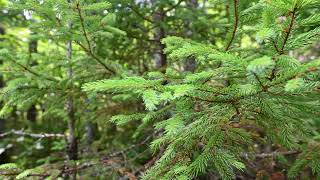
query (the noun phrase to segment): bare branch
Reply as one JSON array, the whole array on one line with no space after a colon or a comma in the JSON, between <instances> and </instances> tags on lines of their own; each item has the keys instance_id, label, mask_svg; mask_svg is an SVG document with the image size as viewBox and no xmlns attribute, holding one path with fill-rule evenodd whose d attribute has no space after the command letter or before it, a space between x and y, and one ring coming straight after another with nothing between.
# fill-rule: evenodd
<instances>
[{"instance_id":1,"label":"bare branch","mask_svg":"<svg viewBox=\"0 0 320 180\"><path fill-rule=\"evenodd\" d=\"M293 150L291 151L287 151L281 152L277 151L269 153L265 153L257 154L256 153L255 158L262 158L275 157L281 155L285 156L292 155L300 154L301 152L302 151L297 151Z\"/></svg>"},{"instance_id":2,"label":"bare branch","mask_svg":"<svg viewBox=\"0 0 320 180\"><path fill-rule=\"evenodd\" d=\"M25 136L33 138L63 138L66 136L63 134L59 134L43 133L38 133L40 134L33 133L29 133L22 130L18 130L12 129L11 131L0 134L0 138L3 138L7 136L12 135Z\"/></svg>"}]
</instances>

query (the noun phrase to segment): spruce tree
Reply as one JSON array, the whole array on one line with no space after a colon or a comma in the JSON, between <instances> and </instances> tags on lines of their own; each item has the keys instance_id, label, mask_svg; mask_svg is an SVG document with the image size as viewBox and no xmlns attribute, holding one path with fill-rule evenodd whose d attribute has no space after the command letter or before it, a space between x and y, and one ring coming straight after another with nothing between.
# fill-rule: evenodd
<instances>
[{"instance_id":1,"label":"spruce tree","mask_svg":"<svg viewBox=\"0 0 320 180\"><path fill-rule=\"evenodd\" d=\"M319 0L158 0L108 0L9 0L4 4L0 1L0 8L5 7L0 13L0 47L1 75L3 79L1 90L0 150L1 160L8 163L0 165L0 178L26 179L30 178L109 179L211 179L247 179L320 178L319 110L320 66L319 54L315 54L320 33ZM300 54L313 54L302 60Z\"/></svg>"},{"instance_id":2,"label":"spruce tree","mask_svg":"<svg viewBox=\"0 0 320 180\"><path fill-rule=\"evenodd\" d=\"M112 121L119 125L138 120L142 123L137 130L142 132L145 126L152 125L157 130L162 132L160 137L151 142L151 149L155 152L164 146L165 150L156 164L147 171L142 179L191 179L212 170L218 173L222 179L234 179L236 171L244 171L249 165L245 163L245 157L254 158L249 155L258 153L254 146L257 141L266 141L277 145L276 150L281 155L282 151L289 150L299 155L289 171L288 176L294 179L304 167L311 167L315 176L319 177L319 143L313 140L310 132L313 128L312 124L319 116L319 59L304 64L288 54L288 52L305 48L319 40L319 20L317 14L305 15L309 12L314 12L318 5L318 1L296 0L259 1L247 7L238 0L220 2L229 4L230 26L223 45L204 43L173 36L162 39L162 43L166 46L165 51L170 60L166 73L150 72L143 76L130 76L120 80L102 80L85 84L82 89L89 92L132 94L143 99L147 111L143 113L113 116ZM197 61L197 68L194 73L184 72L178 67L191 57ZM256 38L251 47L241 47L241 36L247 33L256 33ZM256 134L261 130L265 135L257 139ZM170 119L164 118L170 113Z\"/></svg>"}]
</instances>

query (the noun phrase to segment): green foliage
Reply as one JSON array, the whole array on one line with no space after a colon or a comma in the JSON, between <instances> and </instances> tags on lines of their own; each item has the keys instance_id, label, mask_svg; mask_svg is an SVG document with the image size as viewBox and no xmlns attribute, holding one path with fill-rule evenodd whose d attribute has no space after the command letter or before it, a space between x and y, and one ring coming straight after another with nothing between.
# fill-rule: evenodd
<instances>
[{"instance_id":1,"label":"green foliage","mask_svg":"<svg viewBox=\"0 0 320 180\"><path fill-rule=\"evenodd\" d=\"M234 179L268 167L256 158L268 157L287 173L288 178L299 178L310 169L310 176L319 177L320 171L319 142L320 88L320 62L317 46L320 33L319 2L311 0L282 0L244 1L240 0L188 1L168 0L163 1L91 0L34 0L16 1L12 0L0 14L1 26L10 30L0 36L1 86L1 117L0 126L11 133L0 134L5 139L0 145L7 157L5 161L16 162L0 165L0 170L14 174L13 178L24 179L30 176L53 179L70 175L76 163L80 171L75 173L79 179L109 179L130 178L143 168L141 179L193 179L211 174L222 179ZM46 133L66 134L68 140L46 137ZM25 129L33 134L21 133L14 134L10 129ZM77 152L78 158L71 158L70 149ZM273 153L281 155L281 160L275 160ZM270 156L266 149L274 150ZM70 140L78 140L74 145ZM78 148L71 149L76 143ZM13 145L15 150L8 151ZM286 151L295 153L287 155Z\"/></svg>"},{"instance_id":2,"label":"green foliage","mask_svg":"<svg viewBox=\"0 0 320 180\"><path fill-rule=\"evenodd\" d=\"M179 66L192 56L197 62L197 68L195 73L191 74L178 70L174 79L169 70L162 75L151 76L134 82L135 77L116 80L108 80L85 84L84 89L89 92L95 91L113 93L120 93L137 92L142 93L142 98L147 109L152 113L165 107L168 103L174 105L170 112L170 118L153 120L155 129L163 130L163 135L151 143L151 149L155 151L165 149L163 155L152 168L148 170L142 179L150 179L160 176L164 179L190 179L206 172L209 168L213 168L224 179L234 179L237 171L245 169L245 165L239 154L246 152L254 137L252 133L240 128L249 124L254 124L262 129L271 141L289 149L300 149L298 142L309 143L310 135L307 130L310 126L309 120L314 120L318 117L319 111L311 107L319 105L317 87L319 87L319 77L314 73L319 73L319 61L302 64L292 56L284 55L287 51L307 46L314 43L319 36L318 28L311 29L306 32L298 33L296 25L300 23L305 25L317 23L316 16L308 17L304 19L296 17L295 13L306 10L310 1L287 1L280 0L262 2L243 11L244 15L263 7L263 14L255 14L260 20L262 28L256 28L257 40L261 45L259 51L253 48L244 53L240 47L230 52L224 52L212 45L178 37L168 37L162 40L166 47L165 51L170 60L170 67ZM189 109L179 108L178 104L187 100L192 102ZM166 78L166 83L153 84L151 77ZM311 163L315 173L317 164ZM294 165L293 169L299 169L302 165ZM240 31L242 27L236 24L236 30ZM308 107L310 113L306 116ZM283 14L289 14L285 18ZM167 98L163 99L163 93Z\"/></svg>"},{"instance_id":3,"label":"green foliage","mask_svg":"<svg viewBox=\"0 0 320 180\"><path fill-rule=\"evenodd\" d=\"M1 164L0 167L1 170L7 170L18 169L18 168L17 164L13 163L7 163L5 164Z\"/></svg>"}]
</instances>

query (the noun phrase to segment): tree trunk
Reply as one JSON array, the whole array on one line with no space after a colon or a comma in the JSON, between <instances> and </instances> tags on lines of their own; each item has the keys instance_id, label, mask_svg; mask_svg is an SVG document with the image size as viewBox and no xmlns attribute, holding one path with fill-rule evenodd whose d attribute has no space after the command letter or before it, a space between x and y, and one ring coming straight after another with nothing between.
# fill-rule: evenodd
<instances>
[{"instance_id":1,"label":"tree trunk","mask_svg":"<svg viewBox=\"0 0 320 180\"><path fill-rule=\"evenodd\" d=\"M70 94L67 100L66 104L66 108L68 116L68 127L69 131L68 142L67 153L69 160L76 160L77 158L78 145L76 136L75 131L75 120L76 122L74 104L73 100L73 96L74 95ZM67 60L69 64L67 75L71 82L72 81L73 75L73 71L71 63L72 57L72 42L70 41L68 41L66 45L67 55ZM70 23L69 22L68 26L71 30L72 27L72 24Z\"/></svg>"},{"instance_id":2,"label":"tree trunk","mask_svg":"<svg viewBox=\"0 0 320 180\"><path fill-rule=\"evenodd\" d=\"M78 158L78 140L76 136L76 120L75 113L74 100L72 91L71 91L67 98L65 108L67 112L68 120L68 124L69 134L67 138L67 150L66 148L68 159L71 160L77 160ZM69 66L67 72L67 76L69 79L71 84L72 84L73 74L73 70L71 60L72 62L72 40L69 40L66 44L66 55ZM77 172L75 170L70 177L71 179L76 180L77 176ZM70 20L67 25L70 30L72 29L72 23ZM72 1L68 0L68 4Z\"/></svg>"},{"instance_id":3,"label":"tree trunk","mask_svg":"<svg viewBox=\"0 0 320 180\"><path fill-rule=\"evenodd\" d=\"M38 44L37 40L31 39L30 38L28 45L29 49L29 65L32 66L36 65L37 63L36 61L32 61L32 53L37 53L38 51ZM37 114L37 112L36 105L34 104L28 109L27 114L27 120L29 120L31 122L36 122ZM30 62L31 59L32 62ZM36 33L31 33L34 34Z\"/></svg>"},{"instance_id":4,"label":"tree trunk","mask_svg":"<svg viewBox=\"0 0 320 180\"><path fill-rule=\"evenodd\" d=\"M196 62L194 57L188 57L184 65L184 71L194 72L196 68ZM186 2L187 8L193 11L197 9L199 5L197 0L187 0ZM188 21L186 23L186 27L187 31L186 34L188 38L192 38L192 35L195 33L192 31L192 27L190 26L192 22Z\"/></svg>"},{"instance_id":5,"label":"tree trunk","mask_svg":"<svg viewBox=\"0 0 320 180\"><path fill-rule=\"evenodd\" d=\"M161 41L166 35L165 30L162 24L164 22L165 18L165 12L163 9L163 7L158 7L153 16L153 21L157 27L155 29L154 33L154 37L156 48L155 47L154 57L156 68L162 70L160 71L165 71L165 68L167 64L167 58L165 54L164 53L165 45L161 43ZM156 0L152 0L151 3L155 6L157 1Z\"/></svg>"},{"instance_id":6,"label":"tree trunk","mask_svg":"<svg viewBox=\"0 0 320 180\"><path fill-rule=\"evenodd\" d=\"M5 150L4 152L0 154L0 164L8 163L10 158L8 155L7 151ZM5 129L5 119L1 118L0 119L0 133L3 133ZM2 74L0 74L0 88L3 88L5 85L4 80ZM0 35L4 35L5 33L5 27L4 29L1 25L0 28ZM3 106L3 102L1 100L0 104L1 108ZM3 62L2 58L1 60L0 58L0 64L4 63ZM2 37L1 39L0 37L0 41L3 41Z\"/></svg>"}]
</instances>

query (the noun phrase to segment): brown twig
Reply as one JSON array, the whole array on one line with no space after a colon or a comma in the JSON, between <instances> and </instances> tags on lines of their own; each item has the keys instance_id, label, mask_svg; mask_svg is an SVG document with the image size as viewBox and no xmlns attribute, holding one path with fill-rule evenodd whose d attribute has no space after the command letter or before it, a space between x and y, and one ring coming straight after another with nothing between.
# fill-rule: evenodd
<instances>
[{"instance_id":1,"label":"brown twig","mask_svg":"<svg viewBox=\"0 0 320 180\"><path fill-rule=\"evenodd\" d=\"M284 49L287 42L292 31L294 23L296 16L296 12L297 8L295 5L295 8L290 13L291 18L289 26L285 31L286 33L284 41L281 48L279 52L280 55L284 54Z\"/></svg>"},{"instance_id":2,"label":"brown twig","mask_svg":"<svg viewBox=\"0 0 320 180\"><path fill-rule=\"evenodd\" d=\"M225 47L225 51L228 51L230 48L234 39L238 28L239 22L238 7L238 1L240 0L234 0L234 19L235 17L234 22L234 26L231 39L230 40L226 48Z\"/></svg>"},{"instance_id":3,"label":"brown twig","mask_svg":"<svg viewBox=\"0 0 320 180\"><path fill-rule=\"evenodd\" d=\"M80 17L80 22L83 33L84 36L88 47L87 48L79 43L76 43L79 45L86 51L88 55L89 55L93 58L107 70L113 74L116 74L116 72L105 64L102 60L95 55L94 54L92 51L92 47L84 24L84 19L82 15L81 8L79 2L76 5L76 9L78 13L79 19Z\"/></svg>"},{"instance_id":4,"label":"brown twig","mask_svg":"<svg viewBox=\"0 0 320 180\"><path fill-rule=\"evenodd\" d=\"M262 89L265 93L268 89L268 87L264 85L263 84L259 77L256 73L252 72L255 78L259 83L259 84L262 88Z\"/></svg>"},{"instance_id":5,"label":"brown twig","mask_svg":"<svg viewBox=\"0 0 320 180\"><path fill-rule=\"evenodd\" d=\"M274 47L278 54L279 52L280 54L280 51L277 45L277 44L274 39L271 39L271 41Z\"/></svg>"}]
</instances>

